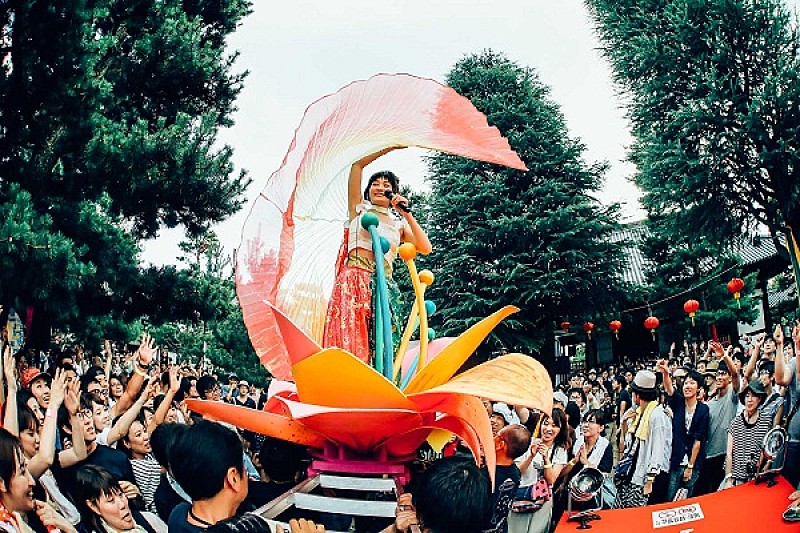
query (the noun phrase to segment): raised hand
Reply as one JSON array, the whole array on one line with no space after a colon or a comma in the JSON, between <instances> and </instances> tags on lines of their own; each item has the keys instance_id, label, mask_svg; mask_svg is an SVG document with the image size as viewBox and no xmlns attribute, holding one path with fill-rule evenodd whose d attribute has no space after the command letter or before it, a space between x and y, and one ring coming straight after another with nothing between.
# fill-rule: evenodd
<instances>
[{"instance_id":1,"label":"raised hand","mask_svg":"<svg viewBox=\"0 0 800 533\"><path fill-rule=\"evenodd\" d=\"M60 368L56 370L56 371L51 384L50 393L50 398L48 408L57 409L61 406L65 399L66 389L66 373Z\"/></svg>"},{"instance_id":2,"label":"raised hand","mask_svg":"<svg viewBox=\"0 0 800 533\"><path fill-rule=\"evenodd\" d=\"M147 386L146 392L143 395L145 398L146 396L145 403L151 399L156 397L160 391L160 380L155 378L151 378Z\"/></svg>"},{"instance_id":3,"label":"raised hand","mask_svg":"<svg viewBox=\"0 0 800 533\"><path fill-rule=\"evenodd\" d=\"M724 357L724 348L718 341L713 341L708 344L710 349L714 354L717 359Z\"/></svg>"},{"instance_id":4,"label":"raised hand","mask_svg":"<svg viewBox=\"0 0 800 533\"><path fill-rule=\"evenodd\" d=\"M169 372L170 384L169 390L174 393L177 393L180 387L181 382L181 378L179 372L179 366L174 365L169 368Z\"/></svg>"},{"instance_id":5,"label":"raised hand","mask_svg":"<svg viewBox=\"0 0 800 533\"><path fill-rule=\"evenodd\" d=\"M76 378L67 386L63 401L64 406L71 416L76 416L80 407L80 383Z\"/></svg>"},{"instance_id":6,"label":"raised hand","mask_svg":"<svg viewBox=\"0 0 800 533\"><path fill-rule=\"evenodd\" d=\"M15 361L11 349L10 345L7 344L4 349L3 358L3 366L4 376L9 389L14 391L18 390L16 367Z\"/></svg>"},{"instance_id":7,"label":"raised hand","mask_svg":"<svg viewBox=\"0 0 800 533\"><path fill-rule=\"evenodd\" d=\"M136 355L138 359L138 363L143 367L148 367L154 359L156 352L155 341L148 333L144 333L142 337L140 345L136 352Z\"/></svg>"},{"instance_id":8,"label":"raised hand","mask_svg":"<svg viewBox=\"0 0 800 533\"><path fill-rule=\"evenodd\" d=\"M755 337L754 342L754 347L760 347L763 343L765 339L765 333L760 333Z\"/></svg>"},{"instance_id":9,"label":"raised hand","mask_svg":"<svg viewBox=\"0 0 800 533\"><path fill-rule=\"evenodd\" d=\"M782 346L784 342L784 335L783 328L781 324L777 324L773 334L773 338L775 342L778 346Z\"/></svg>"}]
</instances>

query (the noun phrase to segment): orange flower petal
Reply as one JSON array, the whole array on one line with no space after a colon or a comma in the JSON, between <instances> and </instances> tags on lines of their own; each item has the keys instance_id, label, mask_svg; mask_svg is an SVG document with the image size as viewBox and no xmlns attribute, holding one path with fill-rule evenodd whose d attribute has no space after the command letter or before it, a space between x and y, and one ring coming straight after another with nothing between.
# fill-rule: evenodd
<instances>
[{"instance_id":1,"label":"orange flower petal","mask_svg":"<svg viewBox=\"0 0 800 533\"><path fill-rule=\"evenodd\" d=\"M339 348L328 348L305 359L294 365L292 369L300 402L328 407L362 409L414 409L414 406L396 386L372 368L351 354Z\"/></svg>"},{"instance_id":2,"label":"orange flower petal","mask_svg":"<svg viewBox=\"0 0 800 533\"><path fill-rule=\"evenodd\" d=\"M226 403L193 399L186 402L189 409L212 420L225 422L244 429L298 444L315 448L321 448L326 439L323 435L303 425L284 416Z\"/></svg>"},{"instance_id":3,"label":"orange flower petal","mask_svg":"<svg viewBox=\"0 0 800 533\"><path fill-rule=\"evenodd\" d=\"M522 354L508 354L477 366L457 376L448 382L426 392L470 394L508 403L537 409L548 413L552 411L553 390L550 377L546 369L533 357Z\"/></svg>"},{"instance_id":4,"label":"orange flower petal","mask_svg":"<svg viewBox=\"0 0 800 533\"><path fill-rule=\"evenodd\" d=\"M468 445L477 459L482 453L489 471L492 475L492 484L496 460L494 442L488 415L481 400L477 397L465 394L424 392L409 397L417 406L421 413L433 412L442 413L457 419L470 428L477 438L477 442L470 442L470 434L457 433ZM440 427L455 432L454 428Z\"/></svg>"},{"instance_id":5,"label":"orange flower petal","mask_svg":"<svg viewBox=\"0 0 800 533\"><path fill-rule=\"evenodd\" d=\"M409 383L405 390L406 394L418 393L432 388L447 382L464 363L467 359L499 323L508 316L520 310L513 306L506 306L471 327L459 336L450 344L443 349L436 358L431 360Z\"/></svg>"},{"instance_id":6,"label":"orange flower petal","mask_svg":"<svg viewBox=\"0 0 800 533\"><path fill-rule=\"evenodd\" d=\"M295 421L300 423L325 436L329 440L360 454L373 454L381 444L399 433L404 433L421 427L424 421L422 415L412 410L388 409L361 409L328 407L290 401L284 399ZM424 441L424 435L420 441Z\"/></svg>"}]
</instances>

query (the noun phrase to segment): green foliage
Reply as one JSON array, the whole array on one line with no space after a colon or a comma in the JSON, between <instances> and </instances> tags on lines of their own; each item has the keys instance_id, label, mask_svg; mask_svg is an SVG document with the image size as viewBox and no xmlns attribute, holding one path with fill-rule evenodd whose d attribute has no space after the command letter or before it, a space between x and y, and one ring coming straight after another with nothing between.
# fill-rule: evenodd
<instances>
[{"instance_id":1,"label":"green foliage","mask_svg":"<svg viewBox=\"0 0 800 533\"><path fill-rule=\"evenodd\" d=\"M87 338L126 332L142 314L160 321L213 316L220 308L212 286L196 286L192 277L171 267L142 269L139 257L141 239L154 237L162 227L183 226L189 235L198 235L239 209L249 180L244 173L234 174L231 148L217 143L217 131L232 124L231 117L244 74L232 72L235 55L227 55L224 41L249 11L249 0L132 2L125 0L38 0L0 4L0 21L3 31L4 60L0 69L0 230L0 246L8 245L2 256L2 303L33 306L57 327L68 327Z\"/></svg>"},{"instance_id":2,"label":"green foliage","mask_svg":"<svg viewBox=\"0 0 800 533\"><path fill-rule=\"evenodd\" d=\"M429 291L439 310L432 321L439 335L456 335L503 305L512 304L523 309L495 331L490 348L515 350L530 353L539 349L555 325L563 319L586 319L618 302L625 287L615 276L620 261L618 249L607 240L614 227L615 206L604 208L591 196L600 186L606 164L587 165L581 160L585 147L579 141L569 138L563 116L532 69L521 67L498 53L487 51L462 58L449 73L446 82L488 116L489 124L497 126L530 169L525 172L441 154L428 160L432 190L427 203L427 226L434 250L427 263L438 279Z\"/></svg>"},{"instance_id":3,"label":"green foliage","mask_svg":"<svg viewBox=\"0 0 800 533\"><path fill-rule=\"evenodd\" d=\"M643 202L650 215L659 214L677 235L683 230L706 237L719 244L742 232L742 228L762 222L776 235L789 225L797 235L800 225L800 106L800 68L797 27L786 5L780 0L586 0L595 20L605 56L611 61L617 81L628 100L628 112L635 140L630 154L638 169L635 179L644 192Z\"/></svg>"},{"instance_id":4,"label":"green foliage","mask_svg":"<svg viewBox=\"0 0 800 533\"><path fill-rule=\"evenodd\" d=\"M705 236L673 227L670 217L651 215L647 223L651 233L644 246L644 253L651 260L647 272L647 297L650 302L668 298L669 300L658 305L654 310L661 318L681 317L673 326L677 337L697 332L689 329L691 322L683 310L683 304L690 299L696 299L701 305L695 319L698 329L713 323L752 323L757 317L758 296L754 294L758 284L756 272L744 276L745 286L739 302L735 301L727 290L727 282L734 277L742 277L741 268L735 268L741 261L724 246L714 242ZM674 297L683 291L689 291L685 294Z\"/></svg>"},{"instance_id":5,"label":"green foliage","mask_svg":"<svg viewBox=\"0 0 800 533\"><path fill-rule=\"evenodd\" d=\"M185 255L182 259L189 264L188 268L176 272L191 282L194 289L190 296L196 300L194 309L201 309L192 320L172 320L155 324L150 332L158 344L179 355L181 359L195 363L204 359L227 373L234 372L240 377L262 385L267 384L268 374L256 357L243 322L240 306L236 300L232 258L224 253L216 235L212 231L181 242L180 247ZM177 316L177 313L162 310L159 314Z\"/></svg>"}]
</instances>

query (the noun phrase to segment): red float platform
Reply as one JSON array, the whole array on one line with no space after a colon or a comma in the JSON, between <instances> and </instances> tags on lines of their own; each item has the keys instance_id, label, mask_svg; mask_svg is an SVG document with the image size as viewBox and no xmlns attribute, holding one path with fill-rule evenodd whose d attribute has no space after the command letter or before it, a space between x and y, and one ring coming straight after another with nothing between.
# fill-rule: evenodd
<instances>
[{"instance_id":1,"label":"red float platform","mask_svg":"<svg viewBox=\"0 0 800 533\"><path fill-rule=\"evenodd\" d=\"M556 533L587 531L594 533L644 533L648 532L667 533L747 533L766 532L771 533L800 532L800 523L788 523L781 518L789 503L788 497L794 490L784 478L779 477L776 484L770 487L763 483L757 485L752 482L733 488L707 495L669 503L638 508L600 511L596 513L601 519L589 522L590 530L578 530L578 522L567 522L566 512L556 529Z\"/></svg>"}]
</instances>

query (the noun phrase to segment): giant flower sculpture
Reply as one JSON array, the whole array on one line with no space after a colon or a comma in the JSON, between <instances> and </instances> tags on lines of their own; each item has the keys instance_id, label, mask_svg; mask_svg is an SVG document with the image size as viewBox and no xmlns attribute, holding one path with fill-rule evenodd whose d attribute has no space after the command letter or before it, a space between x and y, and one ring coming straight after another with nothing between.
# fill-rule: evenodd
<instances>
[{"instance_id":1,"label":"giant flower sculpture","mask_svg":"<svg viewBox=\"0 0 800 533\"><path fill-rule=\"evenodd\" d=\"M552 410L552 388L549 375L542 365L527 355L511 354L486 362L458 375L454 375L472 353L498 323L518 309L508 306L487 317L450 342L413 378L404 391L356 357L338 348L323 349L280 312L273 308L278 326L289 350L292 372L298 391L273 395L263 412L223 403L194 400L188 402L191 409L210 418L225 421L245 429L318 449L332 444L356 456L402 461L410 456L435 430L445 430L461 437L479 461L482 455L492 472L495 460L492 435L486 411L479 396L547 411Z\"/></svg>"},{"instance_id":2,"label":"giant flower sculpture","mask_svg":"<svg viewBox=\"0 0 800 533\"><path fill-rule=\"evenodd\" d=\"M334 284L337 254L348 215L348 178L353 162L392 146L420 147L523 170L527 168L503 136L469 100L436 81L403 74L382 74L350 85L309 105L281 166L268 180L245 223L237 255L236 290L252 344L263 365L279 380L294 380L297 390L272 396L263 412L220 403L191 401L190 409L249 430L320 449L331 445L354 456L403 461L434 433L450 432L461 436L476 456L494 465L494 449L488 418L479 396L544 410L551 410L552 388L546 370L531 357L520 354L507 355L455 375L469 356L501 320L516 310L513 306L501 309L453 339L435 339L427 355L427 337L421 340L419 365L404 370L402 390L391 381L392 367L385 365L381 374L341 348L320 346L327 304ZM406 358L405 343L396 357L397 369ZM423 323L425 305L418 297L417 306ZM424 278L412 276L417 284Z\"/></svg>"}]
</instances>

